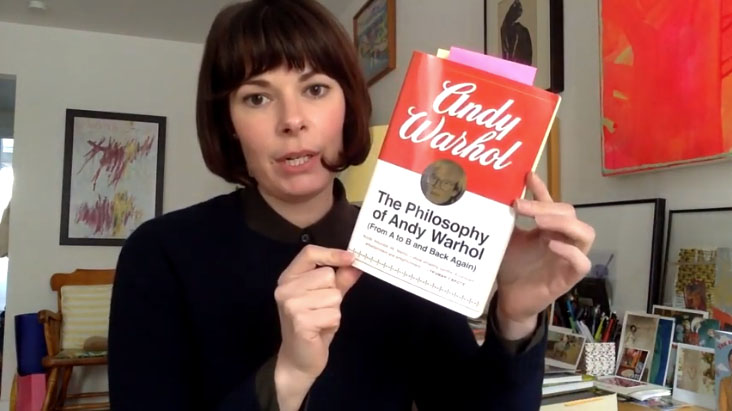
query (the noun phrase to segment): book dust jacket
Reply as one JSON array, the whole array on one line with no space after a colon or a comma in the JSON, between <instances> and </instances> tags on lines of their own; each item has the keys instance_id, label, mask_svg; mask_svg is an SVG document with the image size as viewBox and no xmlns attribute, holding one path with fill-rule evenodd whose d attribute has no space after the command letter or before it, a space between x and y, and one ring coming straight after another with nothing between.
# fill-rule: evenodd
<instances>
[{"instance_id":1,"label":"book dust jacket","mask_svg":"<svg viewBox=\"0 0 732 411\"><path fill-rule=\"evenodd\" d=\"M415 51L412 58L348 248L357 256L354 266L393 285L472 318L478 317L483 313L515 223L514 200L524 196L526 175L535 168L561 99L558 95L462 64Z\"/></svg>"}]
</instances>

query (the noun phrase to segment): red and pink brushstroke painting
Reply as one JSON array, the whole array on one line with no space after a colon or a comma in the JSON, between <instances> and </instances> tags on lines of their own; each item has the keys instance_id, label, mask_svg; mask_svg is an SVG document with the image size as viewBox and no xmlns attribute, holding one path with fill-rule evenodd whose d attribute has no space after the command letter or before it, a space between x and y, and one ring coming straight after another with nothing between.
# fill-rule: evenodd
<instances>
[{"instance_id":1,"label":"red and pink brushstroke painting","mask_svg":"<svg viewBox=\"0 0 732 411\"><path fill-rule=\"evenodd\" d=\"M130 223L138 223L144 214L136 206L136 198L125 190L114 192L120 182L129 168L136 160L147 157L154 147L154 138L147 135L143 141L133 139L123 143L111 137L103 137L97 140L86 140L89 148L84 157L85 161L76 174L82 173L87 165L95 168L89 182L93 192L97 191L98 179L103 171L106 175L106 188L114 193L110 196L98 194L95 202L83 201L76 210L75 220L76 224L85 224L95 235L108 234L115 236L121 236Z\"/></svg>"},{"instance_id":2,"label":"red and pink brushstroke painting","mask_svg":"<svg viewBox=\"0 0 732 411\"><path fill-rule=\"evenodd\" d=\"M143 141L130 140L125 143L116 140L112 137L103 137L97 140L87 140L90 149L84 155L85 160L76 174L80 174L90 162L95 169L90 182L93 191L97 192L97 184L102 171L106 174L106 189L114 191L125 175L125 171L138 159L147 157L153 148L155 139L151 136L147 136ZM111 197L98 194L93 204L89 201L82 202L76 210L75 224L85 224L95 235L105 234L117 237L123 235L125 228L132 224L137 225L144 215L135 203L135 196L124 190L115 192Z\"/></svg>"},{"instance_id":3,"label":"red and pink brushstroke painting","mask_svg":"<svg viewBox=\"0 0 732 411\"><path fill-rule=\"evenodd\" d=\"M665 0L603 0L601 5L603 148L603 175L630 173L728 157L732 149L732 1L708 0L669 1Z\"/></svg>"},{"instance_id":4,"label":"red and pink brushstroke painting","mask_svg":"<svg viewBox=\"0 0 732 411\"><path fill-rule=\"evenodd\" d=\"M125 239L144 221L155 216L158 184L158 149L160 128L156 122L97 117L94 111L90 117L83 116L87 113L79 110L73 117L73 139L70 172L68 238L109 239Z\"/></svg>"}]
</instances>

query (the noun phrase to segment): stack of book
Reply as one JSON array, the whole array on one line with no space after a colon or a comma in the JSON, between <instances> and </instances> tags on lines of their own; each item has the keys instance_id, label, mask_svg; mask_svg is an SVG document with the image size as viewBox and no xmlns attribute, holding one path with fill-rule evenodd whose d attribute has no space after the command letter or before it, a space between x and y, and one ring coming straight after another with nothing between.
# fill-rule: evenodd
<instances>
[{"instance_id":1,"label":"stack of book","mask_svg":"<svg viewBox=\"0 0 732 411\"><path fill-rule=\"evenodd\" d=\"M670 396L672 391L666 387L633 380L627 378L616 376L599 377L595 382L595 386L603 390L611 392L640 401L645 401L654 398Z\"/></svg>"},{"instance_id":2,"label":"stack of book","mask_svg":"<svg viewBox=\"0 0 732 411\"><path fill-rule=\"evenodd\" d=\"M542 396L545 397L571 392L581 391L591 389L594 385L593 379L584 377L583 375L575 372L565 371L563 372L546 373L543 381L542 392Z\"/></svg>"},{"instance_id":3,"label":"stack of book","mask_svg":"<svg viewBox=\"0 0 732 411\"><path fill-rule=\"evenodd\" d=\"M540 411L618 411L617 394L593 389L588 389L583 391L571 392L547 397L543 398Z\"/></svg>"}]
</instances>

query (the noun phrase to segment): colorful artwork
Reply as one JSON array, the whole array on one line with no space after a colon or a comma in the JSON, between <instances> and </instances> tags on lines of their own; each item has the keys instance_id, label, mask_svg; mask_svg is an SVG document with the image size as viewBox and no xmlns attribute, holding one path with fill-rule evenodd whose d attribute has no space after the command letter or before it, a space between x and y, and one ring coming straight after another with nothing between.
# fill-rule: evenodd
<instances>
[{"instance_id":1,"label":"colorful artwork","mask_svg":"<svg viewBox=\"0 0 732 411\"><path fill-rule=\"evenodd\" d=\"M549 327L547 338L547 346L545 354L545 360L548 365L559 368L577 370L586 340L581 334L574 334L567 330L556 327Z\"/></svg>"},{"instance_id":2,"label":"colorful artwork","mask_svg":"<svg viewBox=\"0 0 732 411\"><path fill-rule=\"evenodd\" d=\"M603 0L601 8L603 174L609 175L635 172L727 157L732 149L732 2L715 0L672 2L661 0L630 2L623 0Z\"/></svg>"},{"instance_id":3,"label":"colorful artwork","mask_svg":"<svg viewBox=\"0 0 732 411\"><path fill-rule=\"evenodd\" d=\"M396 67L396 53L395 0L369 0L354 17L354 37L359 61L367 82L371 85Z\"/></svg>"},{"instance_id":4,"label":"colorful artwork","mask_svg":"<svg viewBox=\"0 0 732 411\"><path fill-rule=\"evenodd\" d=\"M708 316L708 312L702 311L684 309L664 306L654 305L652 314L672 318L674 318L675 322L673 338L673 343L678 343L695 344L699 339L698 333L693 330L698 330L703 322Z\"/></svg>"},{"instance_id":5,"label":"colorful artwork","mask_svg":"<svg viewBox=\"0 0 732 411\"><path fill-rule=\"evenodd\" d=\"M715 402L715 380L716 376L714 364L715 360L715 349L679 344L678 347L673 395L674 400L689 402L691 404L713 409Z\"/></svg>"},{"instance_id":6,"label":"colorful artwork","mask_svg":"<svg viewBox=\"0 0 732 411\"><path fill-rule=\"evenodd\" d=\"M161 210L165 127L165 118L160 117L74 110L67 110L64 178L61 231L61 244L78 245L120 245L143 222L160 214Z\"/></svg>"},{"instance_id":7,"label":"colorful artwork","mask_svg":"<svg viewBox=\"0 0 732 411\"><path fill-rule=\"evenodd\" d=\"M716 250L685 248L679 250L679 257L677 263L677 271L675 287L675 292L679 301L683 301L683 307L694 310L709 311L713 305L713 293L715 288L716 272Z\"/></svg>"},{"instance_id":8,"label":"colorful artwork","mask_svg":"<svg viewBox=\"0 0 732 411\"><path fill-rule=\"evenodd\" d=\"M619 355L616 375L632 379L645 381L658 385L663 385L666 378L672 344L675 319L642 313L626 312L621 333L620 343L618 352L623 353L623 357Z\"/></svg>"}]
</instances>

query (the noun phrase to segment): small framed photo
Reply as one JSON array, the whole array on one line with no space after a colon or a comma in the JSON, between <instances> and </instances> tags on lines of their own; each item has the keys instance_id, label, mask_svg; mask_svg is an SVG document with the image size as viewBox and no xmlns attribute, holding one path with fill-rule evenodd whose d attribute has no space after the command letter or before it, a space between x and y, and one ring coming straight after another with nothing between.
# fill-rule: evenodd
<instances>
[{"instance_id":1,"label":"small framed photo","mask_svg":"<svg viewBox=\"0 0 732 411\"><path fill-rule=\"evenodd\" d=\"M674 318L675 322L675 326L673 340L673 344L682 343L695 345L698 340L698 336L694 336L699 328L696 324L701 324L704 320L708 318L709 313L705 311L687 309L672 307L657 305L653 305L653 314L661 316Z\"/></svg>"},{"instance_id":2,"label":"small framed photo","mask_svg":"<svg viewBox=\"0 0 732 411\"><path fill-rule=\"evenodd\" d=\"M633 380L640 381L647 364L649 351L645 350L642 350L630 348L625 348L621 353L617 375Z\"/></svg>"},{"instance_id":3,"label":"small framed photo","mask_svg":"<svg viewBox=\"0 0 732 411\"><path fill-rule=\"evenodd\" d=\"M586 340L582 335L573 333L562 328L550 326L548 331L546 355L545 360L547 365L559 368L576 370L579 364Z\"/></svg>"},{"instance_id":4,"label":"small framed photo","mask_svg":"<svg viewBox=\"0 0 732 411\"><path fill-rule=\"evenodd\" d=\"M162 214L166 118L157 116L68 109L66 113L66 119L60 236L60 245L121 246L129 235L145 221Z\"/></svg>"},{"instance_id":5,"label":"small framed photo","mask_svg":"<svg viewBox=\"0 0 732 411\"><path fill-rule=\"evenodd\" d=\"M354 38L358 59L368 85L372 85L396 67L396 0L368 0L353 18L353 28Z\"/></svg>"},{"instance_id":6,"label":"small framed photo","mask_svg":"<svg viewBox=\"0 0 732 411\"><path fill-rule=\"evenodd\" d=\"M677 352L676 369L673 390L673 399L699 406L711 409L715 409L716 405L715 390L715 373L714 362L715 350L708 348L695 346L684 344L678 344Z\"/></svg>"},{"instance_id":7,"label":"small framed photo","mask_svg":"<svg viewBox=\"0 0 732 411\"><path fill-rule=\"evenodd\" d=\"M640 312L626 312L623 323L621 334L616 375L657 385L664 385L671 362L671 357L675 319L674 318L648 314Z\"/></svg>"}]
</instances>

